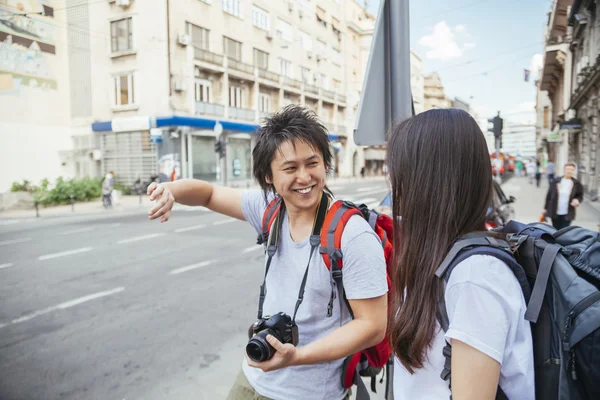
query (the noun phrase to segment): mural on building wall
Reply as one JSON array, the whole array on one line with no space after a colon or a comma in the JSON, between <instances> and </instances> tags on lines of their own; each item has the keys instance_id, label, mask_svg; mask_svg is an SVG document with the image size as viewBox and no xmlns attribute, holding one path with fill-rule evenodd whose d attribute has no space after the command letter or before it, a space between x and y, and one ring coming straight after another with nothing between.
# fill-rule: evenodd
<instances>
[{"instance_id":1,"label":"mural on building wall","mask_svg":"<svg viewBox=\"0 0 600 400\"><path fill-rule=\"evenodd\" d=\"M30 87L56 90L57 85L56 79L51 66L56 53L56 48L54 38L56 26L47 19L53 18L53 9L43 4L41 0L0 0L0 94L18 94L22 87Z\"/></svg>"}]
</instances>

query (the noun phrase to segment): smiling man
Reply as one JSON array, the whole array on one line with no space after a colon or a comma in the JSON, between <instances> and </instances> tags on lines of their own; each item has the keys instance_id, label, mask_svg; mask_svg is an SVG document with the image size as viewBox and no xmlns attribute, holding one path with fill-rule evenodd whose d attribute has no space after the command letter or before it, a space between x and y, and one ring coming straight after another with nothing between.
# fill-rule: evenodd
<instances>
[{"instance_id":1,"label":"smiling man","mask_svg":"<svg viewBox=\"0 0 600 400\"><path fill-rule=\"evenodd\" d=\"M273 355L262 361L254 361L247 355L243 358L242 367L227 400L266 399L347 399L350 393L342 386L343 361L347 356L381 342L385 334L387 321L387 288L385 260L380 240L362 216L352 216L345 226L341 240L343 259L343 288L354 318L343 301L331 303L332 283L330 274L321 256L311 243L311 234L318 233L323 207L330 206L335 200L326 186L326 178L332 159L327 132L312 111L291 105L266 119L259 132L253 155L253 175L263 190L242 190L217 186L198 180L185 180L148 186L148 195L157 202L149 213L149 218L168 221L174 202L188 205L205 206L214 211L249 222L261 235L263 215L270 201L278 195L281 200L281 210L274 226L278 228L276 253L272 254L265 282L266 296L260 305L265 317L285 313L297 326L297 344L281 342L271 335L266 335L266 340L273 350ZM254 294L248 293L249 299L255 299Z\"/></svg>"}]
</instances>

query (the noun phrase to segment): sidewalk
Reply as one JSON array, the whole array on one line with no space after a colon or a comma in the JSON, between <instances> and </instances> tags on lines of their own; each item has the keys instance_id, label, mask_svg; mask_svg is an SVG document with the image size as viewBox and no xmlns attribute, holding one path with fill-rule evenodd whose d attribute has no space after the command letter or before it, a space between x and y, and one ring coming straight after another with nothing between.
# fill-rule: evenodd
<instances>
[{"instance_id":1,"label":"sidewalk","mask_svg":"<svg viewBox=\"0 0 600 400\"><path fill-rule=\"evenodd\" d=\"M545 198L549 185L546 177L542 177L540 188L537 188L535 184L530 185L526 177L514 177L501 185L507 197L511 195L515 197L516 201L513 205L515 212L515 220L525 223L538 222L542 211L544 207ZM575 221L572 224L592 230L598 231L600 222L600 205L594 204L590 204L589 200L584 199L583 203L577 208Z\"/></svg>"},{"instance_id":2,"label":"sidewalk","mask_svg":"<svg viewBox=\"0 0 600 400\"><path fill-rule=\"evenodd\" d=\"M46 207L39 206L39 212L40 218L78 216L96 214L104 214L111 216L126 214L134 214L140 212L146 212L151 208L151 203L145 194L140 197L137 195L119 196L117 202L113 203L112 209L105 210L102 204L101 198L88 202L76 202L73 209L71 205L65 205ZM333 188L353 183L357 184L384 181L384 176L379 176L375 177L367 177L363 178L357 177L328 178L327 182L329 186ZM36 218L36 212L34 208L23 210L12 210L0 212L0 219L5 218ZM174 210L191 208L175 204ZM256 189L260 187L255 184L249 189Z\"/></svg>"}]
</instances>

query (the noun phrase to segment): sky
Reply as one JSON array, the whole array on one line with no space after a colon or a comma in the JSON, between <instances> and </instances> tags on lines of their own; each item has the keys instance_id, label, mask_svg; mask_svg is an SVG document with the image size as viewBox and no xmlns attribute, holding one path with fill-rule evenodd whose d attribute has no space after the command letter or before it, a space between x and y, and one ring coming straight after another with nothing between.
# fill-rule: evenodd
<instances>
[{"instance_id":1,"label":"sky","mask_svg":"<svg viewBox=\"0 0 600 400\"><path fill-rule=\"evenodd\" d=\"M492 118L499 110L506 124L531 123L535 121L535 108L536 93L535 80L543 59L545 27L552 0L411 0L410 5L410 36L411 48L422 58L425 75L438 71L447 98L457 97L471 105L481 119ZM368 0L368 10L377 16L380 0ZM528 83L524 79L524 69L532 70Z\"/></svg>"}]
</instances>

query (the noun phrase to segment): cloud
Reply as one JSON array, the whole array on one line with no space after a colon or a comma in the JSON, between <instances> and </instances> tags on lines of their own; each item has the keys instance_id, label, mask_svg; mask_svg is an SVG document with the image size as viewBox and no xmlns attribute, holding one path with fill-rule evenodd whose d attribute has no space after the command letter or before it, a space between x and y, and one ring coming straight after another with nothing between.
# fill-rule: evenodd
<instances>
[{"instance_id":1,"label":"cloud","mask_svg":"<svg viewBox=\"0 0 600 400\"><path fill-rule=\"evenodd\" d=\"M530 64L530 69L533 80L534 80L538 79L538 75L539 71L543 66L543 55L539 53L533 55Z\"/></svg>"},{"instance_id":2,"label":"cloud","mask_svg":"<svg viewBox=\"0 0 600 400\"><path fill-rule=\"evenodd\" d=\"M460 24L456 26L455 29L456 32L464 32L466 28L465 25Z\"/></svg>"},{"instance_id":3,"label":"cloud","mask_svg":"<svg viewBox=\"0 0 600 400\"><path fill-rule=\"evenodd\" d=\"M438 60L447 61L455 58L459 58L463 55L463 51L455 41L454 34L451 29L445 21L441 21L435 25L431 34L423 36L419 41L420 45L431 49L426 53L426 57L433 60Z\"/></svg>"},{"instance_id":4,"label":"cloud","mask_svg":"<svg viewBox=\"0 0 600 400\"><path fill-rule=\"evenodd\" d=\"M470 43L465 43L464 45L464 49L467 50L473 49L476 45L475 43L469 42Z\"/></svg>"},{"instance_id":5,"label":"cloud","mask_svg":"<svg viewBox=\"0 0 600 400\"><path fill-rule=\"evenodd\" d=\"M535 101L532 101L528 102L523 102L519 104L519 111L529 111L533 112L535 108L536 104L536 102Z\"/></svg>"}]
</instances>

